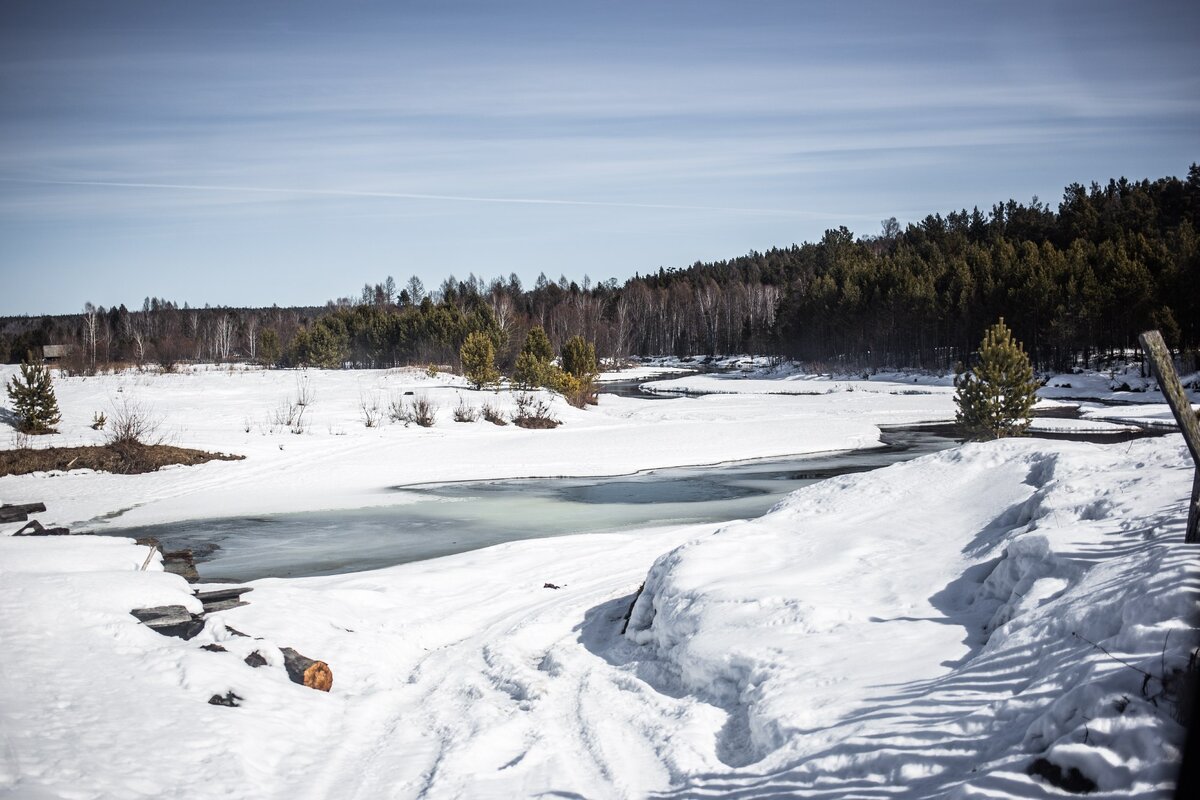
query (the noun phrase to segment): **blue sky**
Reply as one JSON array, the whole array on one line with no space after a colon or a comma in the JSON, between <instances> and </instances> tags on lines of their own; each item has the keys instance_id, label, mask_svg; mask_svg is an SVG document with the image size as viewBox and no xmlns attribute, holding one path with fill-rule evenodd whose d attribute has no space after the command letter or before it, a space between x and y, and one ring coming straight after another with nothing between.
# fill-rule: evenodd
<instances>
[{"instance_id":1,"label":"blue sky","mask_svg":"<svg viewBox=\"0 0 1200 800\"><path fill-rule=\"evenodd\" d=\"M1200 3L996 3L606 2L601 3L9 2L0 15L0 314L77 313L85 302L138 306L150 294L196 305L319 304L390 275L438 284L447 275L518 276L601 280L817 239L830 226L874 234L886 216L913 222L928 213L1035 196L1055 204L1070 182L1183 175L1200 152Z\"/></svg>"}]
</instances>

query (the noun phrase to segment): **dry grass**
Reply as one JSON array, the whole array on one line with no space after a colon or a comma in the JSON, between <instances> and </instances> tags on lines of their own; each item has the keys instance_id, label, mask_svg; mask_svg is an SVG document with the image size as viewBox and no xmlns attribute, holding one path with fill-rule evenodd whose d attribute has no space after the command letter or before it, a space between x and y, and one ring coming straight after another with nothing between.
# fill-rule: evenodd
<instances>
[{"instance_id":1,"label":"dry grass","mask_svg":"<svg viewBox=\"0 0 1200 800\"><path fill-rule=\"evenodd\" d=\"M138 474L155 471L164 466L173 465L195 465L214 460L230 461L242 460L244 456L215 453L166 445L122 442L96 446L60 447L30 449L0 450L0 476L28 474L39 471L89 469L117 474Z\"/></svg>"}]
</instances>

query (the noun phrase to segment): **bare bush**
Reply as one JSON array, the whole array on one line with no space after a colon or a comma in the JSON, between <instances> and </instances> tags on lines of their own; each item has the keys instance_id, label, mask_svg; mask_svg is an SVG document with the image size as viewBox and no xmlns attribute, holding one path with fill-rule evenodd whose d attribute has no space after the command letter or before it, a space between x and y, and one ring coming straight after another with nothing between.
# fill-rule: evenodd
<instances>
[{"instance_id":1,"label":"bare bush","mask_svg":"<svg viewBox=\"0 0 1200 800\"><path fill-rule=\"evenodd\" d=\"M297 378L297 388L295 400L286 396L272 412L268 413L267 422L268 430L273 434L277 428L285 428L295 435L303 434L307 430L309 422L304 415L315 401L315 394L312 389L307 374Z\"/></svg>"},{"instance_id":2,"label":"bare bush","mask_svg":"<svg viewBox=\"0 0 1200 800\"><path fill-rule=\"evenodd\" d=\"M407 412L406 403L403 396L393 394L390 399L388 410L388 416L391 421L395 423L407 423Z\"/></svg>"},{"instance_id":3,"label":"bare bush","mask_svg":"<svg viewBox=\"0 0 1200 800\"><path fill-rule=\"evenodd\" d=\"M114 407L114 413L106 428L106 439L108 444L116 446L143 445L156 445L161 443L161 437L157 433L162 420L153 415L150 409L140 403L124 398L120 405Z\"/></svg>"},{"instance_id":4,"label":"bare bush","mask_svg":"<svg viewBox=\"0 0 1200 800\"><path fill-rule=\"evenodd\" d=\"M304 427L304 414L307 407L285 398L268 417L269 423L274 427L289 428Z\"/></svg>"},{"instance_id":5,"label":"bare bush","mask_svg":"<svg viewBox=\"0 0 1200 800\"><path fill-rule=\"evenodd\" d=\"M103 430L107 423L107 417L103 411L98 411L93 413L93 419L91 425L92 429L97 430Z\"/></svg>"},{"instance_id":6,"label":"bare bush","mask_svg":"<svg viewBox=\"0 0 1200 800\"><path fill-rule=\"evenodd\" d=\"M507 421L501 411L489 402L485 402L482 406L481 413L485 420L499 426L503 426L507 425Z\"/></svg>"},{"instance_id":7,"label":"bare bush","mask_svg":"<svg viewBox=\"0 0 1200 800\"><path fill-rule=\"evenodd\" d=\"M365 395L360 395L360 408L365 427L370 428L375 428L381 425L385 416L382 408L380 396L378 392L373 392Z\"/></svg>"},{"instance_id":8,"label":"bare bush","mask_svg":"<svg viewBox=\"0 0 1200 800\"><path fill-rule=\"evenodd\" d=\"M466 402L460 395L458 403L454 410L454 421L461 422L472 423L477 421L480 416L480 410Z\"/></svg>"},{"instance_id":9,"label":"bare bush","mask_svg":"<svg viewBox=\"0 0 1200 800\"><path fill-rule=\"evenodd\" d=\"M422 427L430 427L434 426L437 407L426 395L417 395L412 400L410 406L410 412L411 420Z\"/></svg>"},{"instance_id":10,"label":"bare bush","mask_svg":"<svg viewBox=\"0 0 1200 800\"><path fill-rule=\"evenodd\" d=\"M389 417L396 422L402 422L406 427L413 423L423 427L432 427L435 423L438 406L425 395L417 395L406 401L403 397L392 397L389 406Z\"/></svg>"},{"instance_id":11,"label":"bare bush","mask_svg":"<svg viewBox=\"0 0 1200 800\"><path fill-rule=\"evenodd\" d=\"M551 414L549 403L544 399L528 393L516 394L517 411L512 416L513 423L519 427L531 429L553 429L562 423Z\"/></svg>"},{"instance_id":12,"label":"bare bush","mask_svg":"<svg viewBox=\"0 0 1200 800\"><path fill-rule=\"evenodd\" d=\"M311 406L316 400L316 394L311 385L309 375L303 374L297 378L296 405L303 407Z\"/></svg>"}]
</instances>

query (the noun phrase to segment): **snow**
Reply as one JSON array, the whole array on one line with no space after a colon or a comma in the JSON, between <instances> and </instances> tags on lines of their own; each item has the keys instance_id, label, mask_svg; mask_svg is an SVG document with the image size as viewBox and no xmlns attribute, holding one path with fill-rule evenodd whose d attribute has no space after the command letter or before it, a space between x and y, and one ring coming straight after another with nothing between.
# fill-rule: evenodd
<instances>
[{"instance_id":1,"label":"snow","mask_svg":"<svg viewBox=\"0 0 1200 800\"><path fill-rule=\"evenodd\" d=\"M1034 439L972 444L875 471L833 478L795 492L758 520L518 541L428 561L347 575L255 581L246 606L211 615L203 633L189 641L160 636L129 615L130 608L178 603L199 611L189 586L130 540L104 537L0 538L0 795L15 797L701 797L1042 797L1062 794L1027 770L1039 756L1094 780L1098 797L1168 797L1184 732L1174 717L1180 674L1195 643L1190 620L1200 587L1199 548L1181 543L1193 467L1179 434L1111 446ZM744 379L689 374L682 385L742 389L690 398L647 401L609 397L586 411L555 405L565 424L552 432L455 423L448 416L456 401L511 403L506 394L470 392L455 377L418 372L306 372L316 396L307 433L270 432L259 420L296 388L297 373L208 369L171 376L126 375L58 380L64 432L36 444L97 441L87 422L123 394L153 406L174 443L246 454L247 460L122 477L83 472L0 478L0 501L46 501L45 523L116 516L122 524L313 508L347 508L403 502L389 488L422 480L619 473L636 469L874 445L880 423L948 418L952 391L939 383L872 377L866 381L765 374L767 363ZM363 426L358 407L361 393L425 392L443 406L433 429ZM282 667L281 646L330 662L335 684L328 695L290 683ZM232 691L244 699L237 709L208 704L209 697ZM254 650L269 662L256 670L242 662ZM643 581L625 636L622 619Z\"/></svg>"},{"instance_id":2,"label":"snow","mask_svg":"<svg viewBox=\"0 0 1200 800\"><path fill-rule=\"evenodd\" d=\"M628 638L651 651L669 681L727 710L740 724L729 731L727 763L754 763L754 775L726 785L750 788L765 774L797 794L847 795L859 788L904 782L911 796L1038 796L1041 792L1023 770L1037 753L1064 768L1074 766L1113 795L1166 792L1174 776L1183 731L1140 690L1144 676L1106 657L1088 641L1159 677L1184 668L1193 636L1185 621L1196 605L1197 547L1180 543L1191 467L1178 436L1114 448L1021 441L966 446L877 472L836 479L801 490L760 520L734 524L658 558L634 609ZM1148 693L1165 706L1157 679Z\"/></svg>"}]
</instances>

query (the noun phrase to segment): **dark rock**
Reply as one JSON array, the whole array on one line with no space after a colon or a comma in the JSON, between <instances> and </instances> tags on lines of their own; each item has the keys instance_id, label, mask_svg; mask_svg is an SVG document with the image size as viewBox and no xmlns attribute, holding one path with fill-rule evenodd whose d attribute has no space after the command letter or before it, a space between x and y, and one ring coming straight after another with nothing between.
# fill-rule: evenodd
<instances>
[{"instance_id":1,"label":"dark rock","mask_svg":"<svg viewBox=\"0 0 1200 800\"><path fill-rule=\"evenodd\" d=\"M245 699L230 691L223 696L219 695L212 695L208 701L209 704L230 707L237 707L240 705L239 701Z\"/></svg>"},{"instance_id":2,"label":"dark rock","mask_svg":"<svg viewBox=\"0 0 1200 800\"><path fill-rule=\"evenodd\" d=\"M245 663L254 668L256 668L267 665L267 661L258 651L254 651L244 659Z\"/></svg>"},{"instance_id":3,"label":"dark rock","mask_svg":"<svg viewBox=\"0 0 1200 800\"><path fill-rule=\"evenodd\" d=\"M1042 778L1054 786L1068 792L1079 794L1089 793L1097 789L1097 784L1074 767L1070 767L1064 770L1059 766L1054 764L1044 757L1039 757L1027 769L1027 774Z\"/></svg>"}]
</instances>

